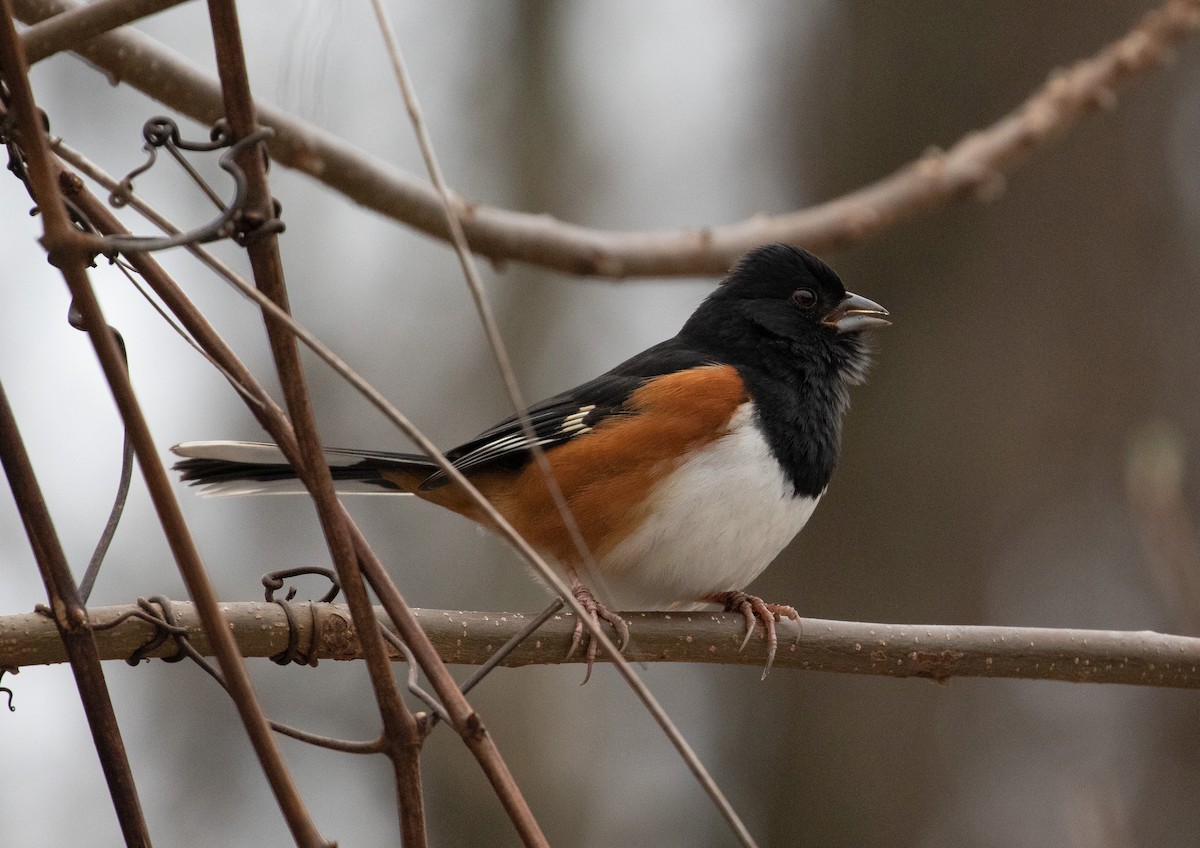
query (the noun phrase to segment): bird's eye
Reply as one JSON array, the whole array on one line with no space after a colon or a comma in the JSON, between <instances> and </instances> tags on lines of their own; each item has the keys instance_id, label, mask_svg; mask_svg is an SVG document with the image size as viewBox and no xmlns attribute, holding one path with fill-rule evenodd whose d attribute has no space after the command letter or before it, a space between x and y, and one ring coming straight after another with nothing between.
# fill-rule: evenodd
<instances>
[{"instance_id":1,"label":"bird's eye","mask_svg":"<svg viewBox=\"0 0 1200 848\"><path fill-rule=\"evenodd\" d=\"M814 291L808 288L800 288L793 292L792 297L793 302L801 309L807 311L814 307L817 301L817 297Z\"/></svg>"}]
</instances>

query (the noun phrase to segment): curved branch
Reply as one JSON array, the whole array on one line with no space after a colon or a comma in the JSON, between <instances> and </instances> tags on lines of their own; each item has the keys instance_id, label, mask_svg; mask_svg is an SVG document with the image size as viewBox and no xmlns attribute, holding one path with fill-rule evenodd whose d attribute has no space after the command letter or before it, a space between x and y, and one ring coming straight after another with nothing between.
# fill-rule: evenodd
<instances>
[{"instance_id":1,"label":"curved branch","mask_svg":"<svg viewBox=\"0 0 1200 848\"><path fill-rule=\"evenodd\" d=\"M818 252L846 248L928 210L954 201L991 199L1003 188L1005 175L1017 169L1031 154L1096 110L1115 105L1115 88L1160 65L1170 50L1200 30L1200 0L1169 0L1143 17L1130 32L1092 56L1052 76L1019 107L983 130L967 134L946 151L929 153L888 176L834 200L783 215L763 215L721 226L655 231L604 231L560 221L554 218L473 204L454 194L467 239L474 251L495 261L516 260L577 274L613 277L720 274L747 249L772 240L801 244ZM438 193L426 183L367 154L335 136L267 105L258 105L259 120L276 131L269 153L282 164L304 172L357 202L437 238L450 238ZM77 49L80 54L110 74L180 112L209 124L222 115L221 99L216 81L160 44L130 29L106 34ZM18 14L27 24L80 6L72 0L13 0Z\"/></svg>"},{"instance_id":2,"label":"curved branch","mask_svg":"<svg viewBox=\"0 0 1200 848\"><path fill-rule=\"evenodd\" d=\"M782 646L775 662L777 667L898 677L921 677L942 681L955 677L1017 678L1200 689L1200 639L1152 632L985 626L888 624L802 619L800 633L791 621L780 622ZM738 651L745 625L740 615L704 612L623 612L634 639L625 654L630 661L764 665L766 651L764 641L754 638L743 653ZM531 617L521 613L502 613L412 610L446 663L481 664ZM0 669L66 661L54 623L38 613L0 616ZM362 657L347 606L315 603L294 618L298 643L306 647L305 654L325 659L350 660ZM243 655L265 657L278 653L288 645L288 618L276 603L239 602L220 605ZM566 659L575 620L569 613L557 614L502 662L508 667L582 661L581 657ZM150 640L152 626L133 617L116 626L95 632L102 659L123 659ZM172 605L179 624L188 628L195 648L207 656L211 651L192 604L178 601ZM92 626L102 628L136 606L90 607ZM170 656L176 650L169 641L148 656ZM379 621L390 627L384 610L375 608Z\"/></svg>"},{"instance_id":3,"label":"curved branch","mask_svg":"<svg viewBox=\"0 0 1200 848\"><path fill-rule=\"evenodd\" d=\"M70 49L112 29L135 21L179 4L185 0L95 0L70 11L55 16L31 27L22 33L27 62L30 66L55 53Z\"/></svg>"}]
</instances>

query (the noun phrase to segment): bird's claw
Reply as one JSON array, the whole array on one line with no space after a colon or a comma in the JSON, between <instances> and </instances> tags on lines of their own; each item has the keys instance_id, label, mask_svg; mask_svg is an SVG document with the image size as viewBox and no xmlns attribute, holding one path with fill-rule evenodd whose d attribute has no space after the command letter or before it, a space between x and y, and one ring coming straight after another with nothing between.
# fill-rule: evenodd
<instances>
[{"instance_id":1,"label":"bird's claw","mask_svg":"<svg viewBox=\"0 0 1200 848\"><path fill-rule=\"evenodd\" d=\"M596 599L592 592L582 585L573 586L573 594L593 621L599 626L601 619L612 625L618 637L618 649L623 652L630 639L628 626L622 617L608 609ZM584 679L580 685L586 684L590 678L598 652L599 642L587 632L586 638L587 644L586 654L587 668ZM571 658L582 645L585 639L585 628L583 620L579 618L575 625L571 645L566 658Z\"/></svg>"},{"instance_id":2,"label":"bird's claw","mask_svg":"<svg viewBox=\"0 0 1200 848\"><path fill-rule=\"evenodd\" d=\"M745 635L738 652L744 650L754 632L757 620L762 622L768 644L767 660L761 679L765 679L771 668L777 651L778 639L775 624L785 617L799 622L799 616L795 609L788 605L766 603L761 598L739 591L730 591L711 596L708 600L723 605L726 612L740 612L746 623Z\"/></svg>"}]
</instances>

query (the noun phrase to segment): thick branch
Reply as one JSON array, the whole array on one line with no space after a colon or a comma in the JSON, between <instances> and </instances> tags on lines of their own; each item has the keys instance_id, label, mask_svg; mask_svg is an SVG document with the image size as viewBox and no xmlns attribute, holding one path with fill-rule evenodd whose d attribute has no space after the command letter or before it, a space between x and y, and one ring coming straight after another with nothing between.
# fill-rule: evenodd
<instances>
[{"instance_id":1,"label":"thick branch","mask_svg":"<svg viewBox=\"0 0 1200 848\"><path fill-rule=\"evenodd\" d=\"M28 63L31 65L53 54L76 47L103 33L156 13L182 2L184 0L95 0L76 9L46 20L27 29L22 35Z\"/></svg>"},{"instance_id":2,"label":"thick branch","mask_svg":"<svg viewBox=\"0 0 1200 848\"><path fill-rule=\"evenodd\" d=\"M673 230L616 232L582 227L552 218L473 204L454 196L471 249L495 261L517 260L573 273L614 277L719 274L750 247L775 240L801 244L819 252L848 247L928 210L955 201L989 199L1003 187L1004 177L1090 112L1115 104L1115 88L1160 65L1170 50L1200 30L1200 0L1170 0L1144 16L1132 30L1091 57L1053 76L1020 106L985 129L969 133L944 152L929 153L884 178L834 200L788 214L758 216L728 225ZM271 156L284 165L301 170L361 204L436 237L447 240L449 233L438 195L427 183L366 154L334 135L260 103L259 120L277 131L269 146ZM117 79L128 83L179 112L209 124L223 114L217 82L157 42L129 29L103 34L78 52ZM30 23L80 6L71 0L13 0L22 21Z\"/></svg>"},{"instance_id":3,"label":"thick branch","mask_svg":"<svg viewBox=\"0 0 1200 848\"><path fill-rule=\"evenodd\" d=\"M1149 632L983 626L886 624L803 619L799 636L792 622L780 622L782 644L776 667L899 677L923 677L941 681L954 677L1011 678L1139 685L1175 688L1200 688L1200 639ZM707 612L623 613L634 637L625 657L636 662L688 662L761 666L765 661L765 642L756 638L739 653L744 624L740 615ZM413 610L445 663L481 664L530 618L526 614ZM343 604L295 603L296 635L302 654L343 661L362 657L348 610ZM41 614L0 616L0 668L63 662L67 659L53 622ZM275 655L288 646L288 619L278 604L245 602L221 604L242 654L260 657ZM507 667L582 661L581 657L565 659L575 619L567 612L554 617L503 661ZM130 619L111 629L95 632L102 659L123 659L150 640L152 627L141 620ZM192 604L177 602L173 605L180 624L187 627L196 648L206 656L211 651ZM92 626L102 627L137 607L116 606L90 608ZM168 656L176 651L170 640L149 656ZM384 610L375 608L379 620L389 627Z\"/></svg>"}]
</instances>

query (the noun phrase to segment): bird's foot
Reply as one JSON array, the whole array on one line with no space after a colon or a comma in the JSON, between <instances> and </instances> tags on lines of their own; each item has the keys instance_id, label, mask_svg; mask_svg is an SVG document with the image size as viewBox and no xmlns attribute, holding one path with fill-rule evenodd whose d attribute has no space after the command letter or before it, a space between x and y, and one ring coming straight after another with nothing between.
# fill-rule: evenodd
<instances>
[{"instance_id":1,"label":"bird's foot","mask_svg":"<svg viewBox=\"0 0 1200 848\"><path fill-rule=\"evenodd\" d=\"M713 594L704 599L710 602L723 605L726 612L740 612L746 621L746 634L738 651L744 650L755 629L756 619L762 622L768 644L767 662L762 675L764 680L770 670L776 653L778 641L775 623L786 617L799 622L799 615L792 606L764 602L761 598L739 591L730 591Z\"/></svg>"},{"instance_id":2,"label":"bird's foot","mask_svg":"<svg viewBox=\"0 0 1200 848\"><path fill-rule=\"evenodd\" d=\"M572 586L572 592L580 604L595 623L599 626L601 619L612 625L619 638L618 649L623 651L630 640L629 628L623 618L610 610L597 600L591 591L581 583L575 582ZM587 646L586 651L587 669L584 679L580 685L586 684L590 678L600 643L588 631L586 637ZM571 646L567 655L568 659L573 656L585 640L585 628L583 620L578 619L575 626Z\"/></svg>"}]
</instances>

